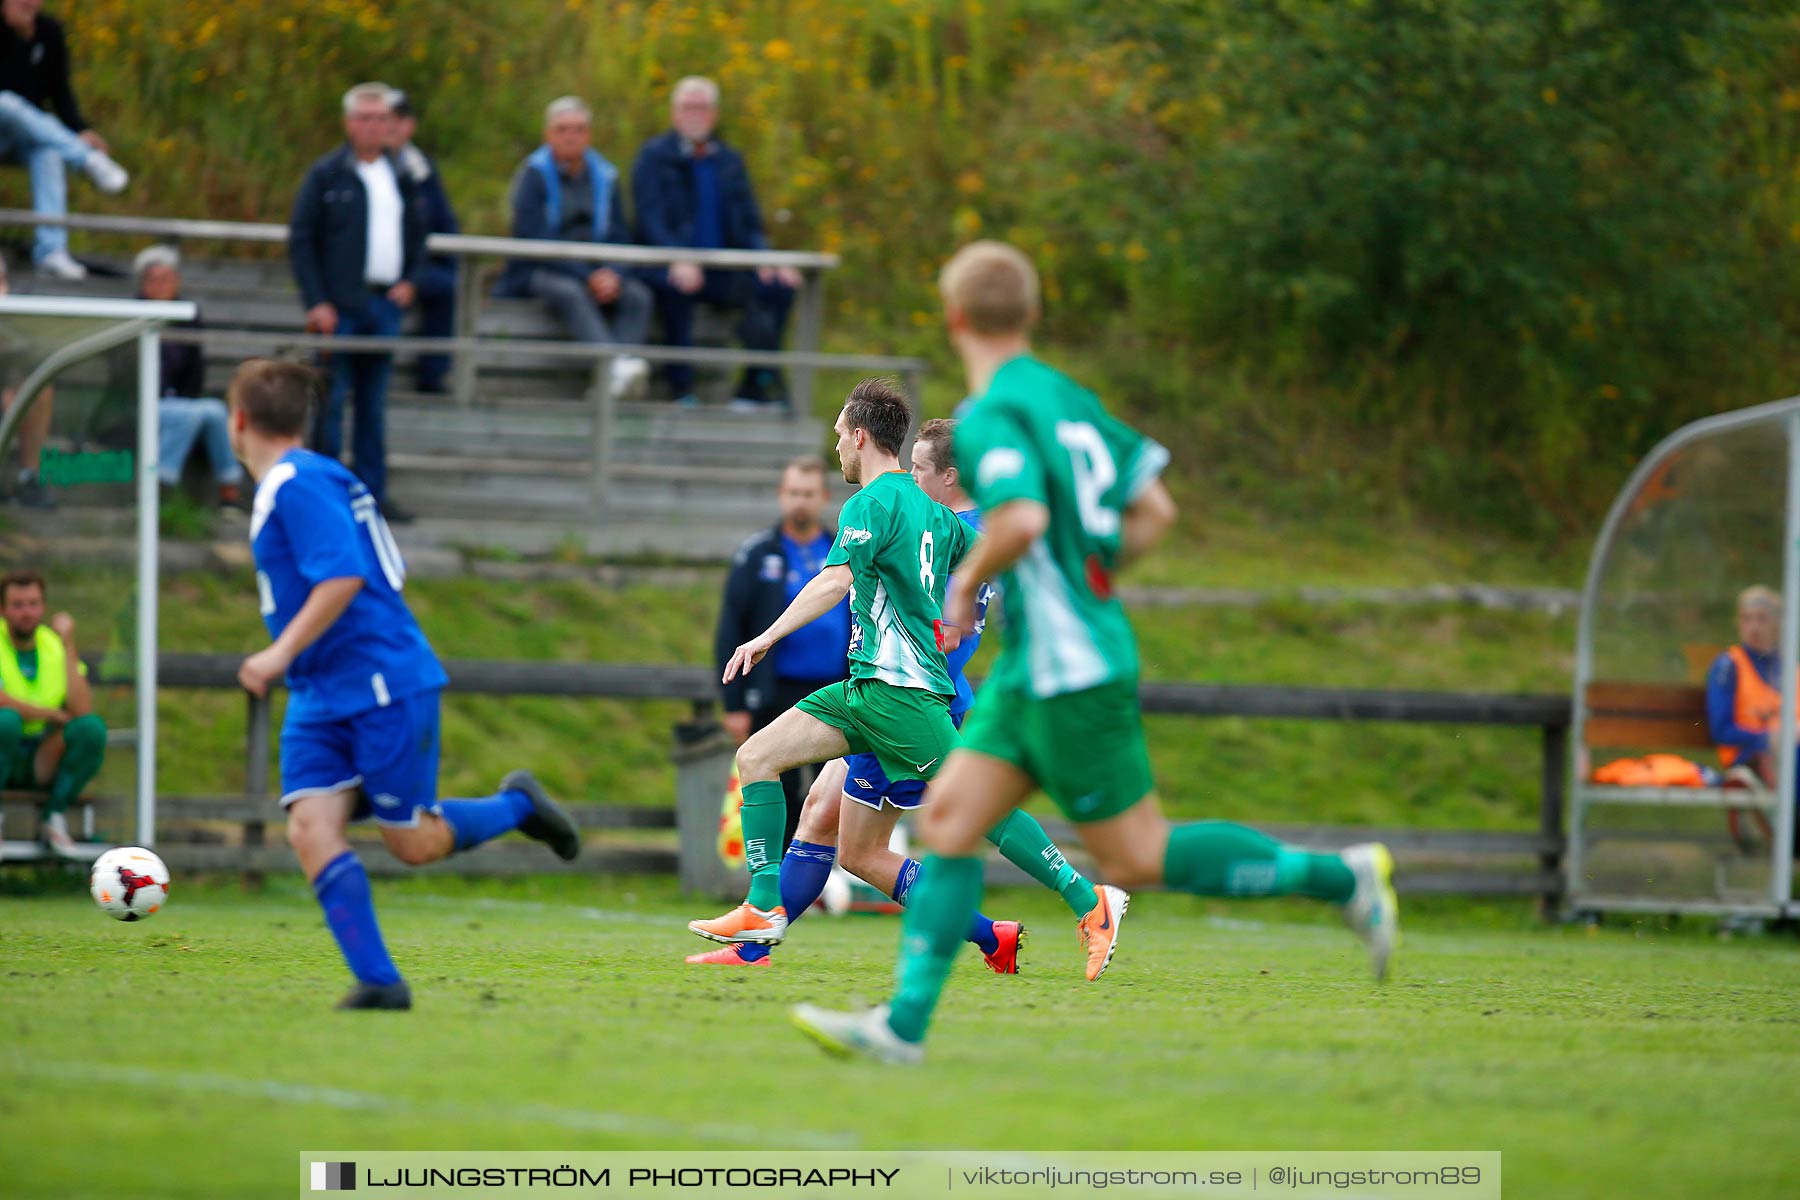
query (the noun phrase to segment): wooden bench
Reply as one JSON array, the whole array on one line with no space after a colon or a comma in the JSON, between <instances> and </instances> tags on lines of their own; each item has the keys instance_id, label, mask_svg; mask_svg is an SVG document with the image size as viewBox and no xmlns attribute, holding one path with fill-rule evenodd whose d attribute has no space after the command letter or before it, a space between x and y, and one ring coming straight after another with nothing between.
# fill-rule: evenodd
<instances>
[{"instance_id":1,"label":"wooden bench","mask_svg":"<svg viewBox=\"0 0 1800 1200\"><path fill-rule=\"evenodd\" d=\"M1594 750L1616 750L1636 754L1650 750L1715 750L1706 714L1706 688L1685 684L1640 684L1597 679L1581 698L1585 716L1580 729L1580 775L1574 795L1581 809L1592 804L1627 804L1673 808L1722 808L1736 846L1748 847L1743 813L1754 815L1765 839L1769 837L1769 813L1775 812L1775 794L1749 769L1733 770L1730 784L1713 788L1660 788L1594 782Z\"/></svg>"}]
</instances>

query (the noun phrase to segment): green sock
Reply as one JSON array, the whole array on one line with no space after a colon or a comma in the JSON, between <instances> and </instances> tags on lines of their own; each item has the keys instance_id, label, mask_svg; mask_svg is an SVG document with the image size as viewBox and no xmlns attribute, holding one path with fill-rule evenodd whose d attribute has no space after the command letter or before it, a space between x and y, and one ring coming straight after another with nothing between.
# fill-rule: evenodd
<instances>
[{"instance_id":1,"label":"green sock","mask_svg":"<svg viewBox=\"0 0 1800 1200\"><path fill-rule=\"evenodd\" d=\"M1347 902L1354 889L1354 876L1338 855L1312 852L1288 846L1248 827L1227 822L1207 821L1173 827L1163 867L1167 886L1194 894L1221 896L1270 896L1298 894L1339 903Z\"/></svg>"},{"instance_id":2,"label":"green sock","mask_svg":"<svg viewBox=\"0 0 1800 1200\"><path fill-rule=\"evenodd\" d=\"M1015 809L987 834L987 840L999 849L1003 856L1020 868L1036 882L1060 895L1077 916L1084 916L1098 904L1098 898L1091 883L1070 865L1039 823L1023 810Z\"/></svg>"},{"instance_id":3,"label":"green sock","mask_svg":"<svg viewBox=\"0 0 1800 1200\"><path fill-rule=\"evenodd\" d=\"M909 894L903 921L903 934L896 987L888 1022L897 1036L912 1043L922 1041L958 950L962 947L983 892L983 861L978 857L944 857L926 856L917 880Z\"/></svg>"},{"instance_id":4,"label":"green sock","mask_svg":"<svg viewBox=\"0 0 1800 1200\"><path fill-rule=\"evenodd\" d=\"M23 747L23 722L18 712L11 709L0 709L0 787L8 786L13 777L13 770Z\"/></svg>"},{"instance_id":5,"label":"green sock","mask_svg":"<svg viewBox=\"0 0 1800 1200\"><path fill-rule=\"evenodd\" d=\"M780 844L786 823L786 800L781 783L777 780L749 782L742 785L743 798L741 816L747 866L750 872L750 884L747 901L758 909L769 910L781 904L779 878L781 861L785 848Z\"/></svg>"},{"instance_id":6,"label":"green sock","mask_svg":"<svg viewBox=\"0 0 1800 1200\"><path fill-rule=\"evenodd\" d=\"M98 715L88 714L69 721L63 728L65 750L53 777L45 810L45 815L63 812L81 793L98 772L105 758L107 730L103 721Z\"/></svg>"}]
</instances>

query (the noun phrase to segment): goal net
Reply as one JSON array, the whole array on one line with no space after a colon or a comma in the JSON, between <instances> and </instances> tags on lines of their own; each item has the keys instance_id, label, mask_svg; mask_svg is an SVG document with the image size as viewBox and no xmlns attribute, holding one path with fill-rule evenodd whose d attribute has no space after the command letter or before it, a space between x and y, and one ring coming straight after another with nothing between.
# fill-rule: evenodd
<instances>
[{"instance_id":1,"label":"goal net","mask_svg":"<svg viewBox=\"0 0 1800 1200\"><path fill-rule=\"evenodd\" d=\"M106 763L88 793L131 796L126 811L101 814L108 836L153 845L156 825L156 696L159 503L159 330L167 323L192 318L193 305L90 298L0 295L0 384L6 405L0 419L0 480L10 501L0 512L5 569L36 568L46 577L44 624L60 611L71 614L77 651L86 664L95 709L109 729ZM16 828L18 809L10 813L0 854L10 857L35 856L35 822ZM84 850L96 855L104 846L87 843ZM83 824L70 814L78 838Z\"/></svg>"}]
</instances>

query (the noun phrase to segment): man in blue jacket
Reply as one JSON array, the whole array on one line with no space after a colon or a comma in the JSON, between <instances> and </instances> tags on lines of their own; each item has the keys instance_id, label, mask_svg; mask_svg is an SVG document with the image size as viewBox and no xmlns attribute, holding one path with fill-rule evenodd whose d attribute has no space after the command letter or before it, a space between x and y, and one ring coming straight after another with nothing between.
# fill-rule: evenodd
<instances>
[{"instance_id":1,"label":"man in blue jacket","mask_svg":"<svg viewBox=\"0 0 1800 1200\"><path fill-rule=\"evenodd\" d=\"M395 90L390 98L393 117L389 145L403 174L411 178L425 214L426 235L460 233L460 226L435 163L413 142L419 121L414 106L405 91ZM420 316L420 333L424 337L447 338L453 335L458 263L451 255L432 255L428 259L417 280L417 300ZM443 393L450 360L446 354L419 355L415 368L415 383L420 393Z\"/></svg>"},{"instance_id":2,"label":"man in blue jacket","mask_svg":"<svg viewBox=\"0 0 1800 1200\"><path fill-rule=\"evenodd\" d=\"M591 146L591 112L581 99L566 95L551 102L546 108L544 143L519 166L511 186L512 237L593 243L629 243L631 239L624 212L621 184L617 169ZM578 340L586 343L640 345L646 340L653 302L649 289L622 264L603 264L585 260L510 260L497 292L502 295L540 297ZM647 379L648 365L640 356L622 355L611 360L610 386L615 396L637 388Z\"/></svg>"},{"instance_id":3,"label":"man in blue jacket","mask_svg":"<svg viewBox=\"0 0 1800 1200\"><path fill-rule=\"evenodd\" d=\"M761 217L741 154L715 137L719 90L712 80L691 75L677 83L672 98L672 129L644 143L631 172L639 241L647 245L703 249L769 250ZM756 271L706 269L692 263L678 263L651 275L667 345L691 346L694 304L703 303L743 310L739 335L747 349L778 350L800 276L792 267L761 268ZM785 388L778 370L747 367L737 392L743 407L784 404ZM673 364L667 373L672 391L686 402L691 396L693 372L688 364Z\"/></svg>"},{"instance_id":4,"label":"man in blue jacket","mask_svg":"<svg viewBox=\"0 0 1800 1200\"><path fill-rule=\"evenodd\" d=\"M394 336L399 332L402 311L415 301L419 277L425 266L426 219L413 183L386 150L391 128L390 89L385 83L359 83L343 96L347 143L313 163L301 187L290 219L290 263L305 305L307 331L325 335ZM343 406L346 394L354 388L353 469L392 524L411 519L386 497L385 396L392 363L391 354L332 354L330 393L318 416L314 440L320 453L335 459L341 455Z\"/></svg>"}]
</instances>

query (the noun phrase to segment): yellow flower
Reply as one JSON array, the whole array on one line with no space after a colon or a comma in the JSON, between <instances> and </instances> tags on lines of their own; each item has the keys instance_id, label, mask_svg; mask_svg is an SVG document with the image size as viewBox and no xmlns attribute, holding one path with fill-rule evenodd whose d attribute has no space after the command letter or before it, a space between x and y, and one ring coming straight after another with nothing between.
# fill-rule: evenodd
<instances>
[{"instance_id":1,"label":"yellow flower","mask_svg":"<svg viewBox=\"0 0 1800 1200\"><path fill-rule=\"evenodd\" d=\"M765 43L763 50L764 57L774 62L785 62L792 58L794 53L793 46L787 40L776 38Z\"/></svg>"},{"instance_id":2,"label":"yellow flower","mask_svg":"<svg viewBox=\"0 0 1800 1200\"><path fill-rule=\"evenodd\" d=\"M1553 87L1546 86L1541 93L1541 98L1546 105L1555 105L1558 101L1558 91Z\"/></svg>"},{"instance_id":3,"label":"yellow flower","mask_svg":"<svg viewBox=\"0 0 1800 1200\"><path fill-rule=\"evenodd\" d=\"M1124 255L1130 262L1141 263L1149 257L1148 251L1139 241L1133 240L1124 247Z\"/></svg>"}]
</instances>

